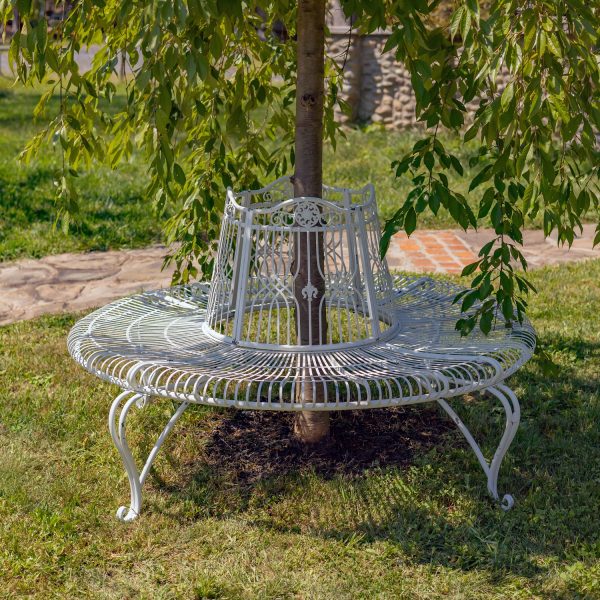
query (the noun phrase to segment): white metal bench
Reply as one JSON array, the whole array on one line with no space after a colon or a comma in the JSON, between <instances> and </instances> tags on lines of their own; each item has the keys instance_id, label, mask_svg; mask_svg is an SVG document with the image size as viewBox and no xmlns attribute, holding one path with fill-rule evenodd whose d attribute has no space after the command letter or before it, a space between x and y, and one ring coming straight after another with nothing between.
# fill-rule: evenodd
<instances>
[{"instance_id":1,"label":"white metal bench","mask_svg":"<svg viewBox=\"0 0 600 600\"><path fill-rule=\"evenodd\" d=\"M71 330L68 341L70 353L88 371L124 390L113 402L109 417L110 432L123 460L131 488L130 507L121 507L116 515L125 522L137 518L142 506L142 486L165 438L190 403L258 410L285 411L353 410L436 402L452 417L474 451L486 475L488 492L499 501L497 486L499 467L518 428L520 412L516 396L503 382L532 356L536 335L528 322L508 328L501 324L486 336L477 331L464 338L454 328L461 311L453 301L461 287L427 277L392 277L379 254L379 228L373 186L355 190L323 186L323 198L294 198L290 180L283 177L264 189L235 194L229 190L212 281L139 294L113 302L81 319ZM473 391L485 391L501 403L506 414L505 430L492 460L488 462L474 438L447 400ZM151 397L173 399L179 404L139 472L126 441L126 418L132 406L143 407ZM323 253L316 262L325 288L319 292L309 279L301 291L304 299L327 320L326 336L310 346L299 344L297 264L294 260L300 246L307 252ZM503 509L512 508L514 498L506 493L500 502ZM314 241L317 232L320 244L299 244L303 236ZM312 402L303 402L303 391L310 388Z\"/></svg>"}]
</instances>

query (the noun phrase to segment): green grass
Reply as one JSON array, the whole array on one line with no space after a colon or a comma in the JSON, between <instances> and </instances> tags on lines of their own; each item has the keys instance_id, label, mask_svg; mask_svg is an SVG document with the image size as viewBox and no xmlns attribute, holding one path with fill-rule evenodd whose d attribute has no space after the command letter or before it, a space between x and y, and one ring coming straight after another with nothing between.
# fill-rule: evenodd
<instances>
[{"instance_id":1,"label":"green grass","mask_svg":"<svg viewBox=\"0 0 600 600\"><path fill-rule=\"evenodd\" d=\"M0 77L0 261L10 260L22 257L35 257L64 252L114 249L144 246L161 241L160 225L143 194L145 177L143 164L137 159L121 167L117 173L102 167L95 167L78 178L77 187L81 200L81 214L67 235L58 224L56 228L57 211L54 182L56 178L60 159L58 150L49 145L41 155L35 157L30 165L22 165L17 160L17 156L27 142L40 128L42 121L34 122L32 114L41 92L36 89L10 86L7 80ZM59 109L55 98L49 105L47 115L55 115Z\"/></svg>"},{"instance_id":2,"label":"green grass","mask_svg":"<svg viewBox=\"0 0 600 600\"><path fill-rule=\"evenodd\" d=\"M75 317L48 317L0 328L0 371L4 394L0 412L0 593L5 598L298 598L351 599L492 598L600 598L600 329L597 315L600 304L600 260L534 271L532 280L542 291L532 302L530 314L542 342L560 368L556 375L546 376L534 359L510 380L522 403L522 424L501 471L499 490L515 494L517 505L505 514L489 501L481 469L455 429L445 435L442 447L418 451L409 468L373 468L359 476L336 475L328 479L308 470L269 477L245 487L231 478L227 464L212 466L206 460L206 441L228 412L197 407L188 410L163 448L145 488L145 508L140 520L127 526L114 520L114 510L128 499L128 485L107 431L108 408L117 388L99 382L73 363L65 348L65 336ZM503 414L497 406L490 417L488 400L475 399L468 404L453 402L479 439L490 439L483 449L492 452ZM132 447L148 450L171 408L165 401L130 416Z\"/></svg>"},{"instance_id":3,"label":"green grass","mask_svg":"<svg viewBox=\"0 0 600 600\"><path fill-rule=\"evenodd\" d=\"M139 247L161 241L161 222L154 214L149 202L144 196L144 187L147 179L142 158L138 154L131 162L114 171L101 167L95 167L78 178L76 186L81 198L81 213L68 235L56 226L57 210L54 184L60 162L59 150L49 146L26 167L15 159L26 143L40 129L41 121L34 122L32 113L41 91L37 89L11 86L7 80L0 77L0 262L23 257L39 257L53 253ZM359 187L370 181L375 184L382 218L389 218L401 204L411 186L407 177L396 182L389 164L410 149L418 137L416 133L393 133L372 129L347 131L347 139L340 139L336 153L326 148L324 163L326 183ZM419 226L438 228L455 226L446 211L442 210L438 217L425 214ZM474 145L464 147L458 138L444 137L444 142L468 163L468 158L474 151ZM451 179L456 189L465 193L471 172L468 168L464 179ZM58 102L56 98L48 104L46 118L58 113Z\"/></svg>"},{"instance_id":4,"label":"green grass","mask_svg":"<svg viewBox=\"0 0 600 600\"><path fill-rule=\"evenodd\" d=\"M416 141L422 137L423 133L416 131L388 131L375 127L346 131L347 139L340 138L335 153L330 148L326 149L324 157L324 181L330 185L360 187L371 181L375 186L378 208L382 221L390 218L403 203L412 186L409 176L405 175L397 180L391 166L392 161L400 158L413 147ZM479 189L469 195L468 188L471 180L479 169L468 167L469 159L477 153L477 144L473 142L465 145L460 138L449 133L441 133L440 137L446 148L458 157L464 168L464 176L460 177L453 171L447 172L451 188L467 197L473 207L477 205ZM419 217L419 228L430 229L459 228L448 212L442 208L436 216L428 210Z\"/></svg>"}]
</instances>

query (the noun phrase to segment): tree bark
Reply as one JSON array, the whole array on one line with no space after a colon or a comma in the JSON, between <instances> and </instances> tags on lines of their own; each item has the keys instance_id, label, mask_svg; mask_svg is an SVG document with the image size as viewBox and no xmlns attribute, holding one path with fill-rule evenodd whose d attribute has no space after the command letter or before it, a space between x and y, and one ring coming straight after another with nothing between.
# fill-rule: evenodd
<instances>
[{"instance_id":1,"label":"tree bark","mask_svg":"<svg viewBox=\"0 0 600 600\"><path fill-rule=\"evenodd\" d=\"M307 196L320 198L322 194L323 112L324 94L324 52L325 0L298 0L297 33L297 71L294 193L296 197ZM294 294L298 304L297 327L301 346L326 343L327 327L325 308L321 303L325 290L325 282L322 275L324 262L323 235L317 232L295 234L295 246L294 267L298 270L294 285ZM295 416L294 432L298 439L306 443L318 443L329 435L329 412L302 411ZM322 401L324 394L323 386L302 385L302 381L297 381L296 399L305 403ZM316 288L316 294L306 293L306 286ZM301 378L308 378L311 374L305 373Z\"/></svg>"}]
</instances>

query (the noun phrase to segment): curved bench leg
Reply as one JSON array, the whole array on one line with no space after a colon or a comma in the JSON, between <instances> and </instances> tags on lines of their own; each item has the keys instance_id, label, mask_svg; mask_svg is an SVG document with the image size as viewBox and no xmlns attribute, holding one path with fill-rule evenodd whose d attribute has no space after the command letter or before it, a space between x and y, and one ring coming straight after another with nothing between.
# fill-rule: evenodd
<instances>
[{"instance_id":1,"label":"curved bench leg","mask_svg":"<svg viewBox=\"0 0 600 600\"><path fill-rule=\"evenodd\" d=\"M497 489L498 473L503 459L518 429L520 418L520 407L516 395L506 386L498 383L495 387L490 387L485 390L501 401L506 414L506 420L505 431L490 464L486 460L479 446L461 419L445 400L439 398L438 402L455 423L463 434L473 450L487 477L487 486L489 492L495 500L500 500ZM514 504L514 498L509 494L505 494L500 502L501 508L506 511L511 509Z\"/></svg>"},{"instance_id":2,"label":"curved bench leg","mask_svg":"<svg viewBox=\"0 0 600 600\"><path fill-rule=\"evenodd\" d=\"M129 411L134 404L139 408L145 407L148 401L148 396L124 390L113 402L109 414L109 429L114 443L120 454L129 479L131 498L129 507L121 506L117 511L116 517L123 522L130 522L137 518L141 509L142 501L141 489L159 450L172 428L190 403L185 402L181 403L166 425L148 456L148 458L140 474L137 468L126 439L126 421Z\"/></svg>"}]
</instances>

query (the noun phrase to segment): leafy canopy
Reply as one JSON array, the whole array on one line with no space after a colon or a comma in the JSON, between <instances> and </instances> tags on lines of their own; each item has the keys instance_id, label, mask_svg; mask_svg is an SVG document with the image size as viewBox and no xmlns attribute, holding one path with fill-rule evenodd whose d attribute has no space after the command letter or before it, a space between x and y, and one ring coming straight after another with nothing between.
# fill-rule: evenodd
<instances>
[{"instance_id":1,"label":"leafy canopy","mask_svg":"<svg viewBox=\"0 0 600 600\"><path fill-rule=\"evenodd\" d=\"M173 214L167 222L167 241L181 243L168 260L176 261L176 279L183 280L210 272L226 186L257 186L294 168L295 1L267 0L257 6L237 0L76 0L57 23L49 24L33 0L0 0L0 18L6 23L17 9L23 28L11 39L9 56L19 80L26 84L43 83L49 85L36 111L41 113L52 94L60 94L60 112L23 152L30 159L47 139L56 142L63 158L57 191L65 217L77 214L77 172L99 160L115 167L139 146L148 157L148 193L159 213L169 204ZM478 260L463 271L473 276L472 288L457 298L465 311L478 306L456 325L466 334L479 322L482 331L489 332L499 308L506 322L522 318L531 285L515 264L528 267L520 248L525 221L541 214L546 235L556 230L559 242L571 244L584 218L599 212L600 54L599 0L494 0L482 12L478 0L457 0L446 24L431 18L439 8L440 0L342 0L346 15L353 15L355 31L366 33L385 28L392 31L384 51L393 53L409 70L417 101L416 116L424 125L422 138L411 151L393 162L391 176L412 178L413 188L383 230L382 253L397 230L415 231L420 213L445 207L464 229L489 221L497 237L481 249ZM451 190L446 173L451 169L462 175L461 161L444 147L437 134L443 128L463 133L465 141L477 138L481 147L474 161L480 167L470 186L480 197L477 214L472 211L462 195ZM325 135L331 144L343 133L334 121L334 106L346 107L338 94L341 84L340 60L326 59ZM125 105L118 109L111 103L117 92L115 78L123 57L132 73L125 82ZM91 44L99 47L90 71L80 73L74 54ZM508 73L508 86L498 90L497 77L501 71ZM478 106L473 118L468 116L468 103Z\"/></svg>"}]
</instances>

